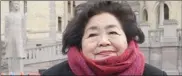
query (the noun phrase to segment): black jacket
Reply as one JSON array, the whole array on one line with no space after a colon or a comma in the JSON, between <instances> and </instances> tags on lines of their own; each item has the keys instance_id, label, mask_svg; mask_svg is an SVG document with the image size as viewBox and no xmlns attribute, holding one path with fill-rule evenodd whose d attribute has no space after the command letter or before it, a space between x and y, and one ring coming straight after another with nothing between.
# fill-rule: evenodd
<instances>
[{"instance_id":1,"label":"black jacket","mask_svg":"<svg viewBox=\"0 0 182 76\"><path fill-rule=\"evenodd\" d=\"M53 75L62 76L75 76L73 72L71 70L68 64L68 61L64 61L64 62L58 64L50 68L44 72L42 72L44 73L40 75L42 76L49 76ZM143 76L167 76L166 72L163 71L157 68L146 63L145 66L145 67L144 71Z\"/></svg>"}]
</instances>

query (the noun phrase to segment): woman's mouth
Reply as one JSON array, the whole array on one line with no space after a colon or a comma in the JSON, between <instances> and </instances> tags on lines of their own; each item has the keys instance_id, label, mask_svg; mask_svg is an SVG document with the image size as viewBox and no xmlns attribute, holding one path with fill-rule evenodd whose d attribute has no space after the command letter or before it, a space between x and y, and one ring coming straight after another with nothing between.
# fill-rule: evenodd
<instances>
[{"instance_id":1,"label":"woman's mouth","mask_svg":"<svg viewBox=\"0 0 182 76\"><path fill-rule=\"evenodd\" d=\"M97 55L105 55L106 56L112 54L116 54L116 51L102 51L96 54Z\"/></svg>"},{"instance_id":2,"label":"woman's mouth","mask_svg":"<svg viewBox=\"0 0 182 76\"><path fill-rule=\"evenodd\" d=\"M103 50L95 54L95 59L97 60L101 60L106 59L113 56L117 56L117 51L107 50Z\"/></svg>"}]
</instances>

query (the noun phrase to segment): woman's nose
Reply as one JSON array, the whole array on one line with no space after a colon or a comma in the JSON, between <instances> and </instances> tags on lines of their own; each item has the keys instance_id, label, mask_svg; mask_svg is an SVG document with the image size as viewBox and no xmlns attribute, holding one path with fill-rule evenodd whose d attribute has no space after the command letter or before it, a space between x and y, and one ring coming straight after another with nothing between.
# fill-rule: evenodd
<instances>
[{"instance_id":1,"label":"woman's nose","mask_svg":"<svg viewBox=\"0 0 182 76\"><path fill-rule=\"evenodd\" d=\"M103 38L102 36L98 44L100 46L110 46L111 44L110 40L108 39L110 38L108 38L104 36Z\"/></svg>"}]
</instances>

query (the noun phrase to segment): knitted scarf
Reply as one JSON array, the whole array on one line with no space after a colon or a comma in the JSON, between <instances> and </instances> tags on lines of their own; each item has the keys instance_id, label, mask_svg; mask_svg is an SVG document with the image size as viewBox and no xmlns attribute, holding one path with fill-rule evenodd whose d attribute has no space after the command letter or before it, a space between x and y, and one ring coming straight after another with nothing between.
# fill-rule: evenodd
<instances>
[{"instance_id":1,"label":"knitted scarf","mask_svg":"<svg viewBox=\"0 0 182 76\"><path fill-rule=\"evenodd\" d=\"M75 47L74 46L69 48L68 53L68 63L73 73L78 76L82 75L83 76L91 76L89 75L96 76L115 76L132 75L141 75L143 74L145 61L143 53L142 54L140 50L139 52L139 48L136 42L135 41L131 41L129 44L128 48L120 55L118 56L114 56L103 60L99 60L99 61L89 59L83 55L81 51L80 51Z\"/></svg>"}]
</instances>

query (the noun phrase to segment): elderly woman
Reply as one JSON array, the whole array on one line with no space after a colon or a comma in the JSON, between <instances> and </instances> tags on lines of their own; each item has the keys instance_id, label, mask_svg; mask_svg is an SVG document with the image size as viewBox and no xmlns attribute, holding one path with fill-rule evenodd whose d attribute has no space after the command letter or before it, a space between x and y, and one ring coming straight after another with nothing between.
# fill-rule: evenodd
<instances>
[{"instance_id":1,"label":"elderly woman","mask_svg":"<svg viewBox=\"0 0 182 76\"><path fill-rule=\"evenodd\" d=\"M68 60L56 65L45 71L42 75L49 75L72 76L91 76L89 75L96 76L111 76L134 75L152 76L157 75L166 75L166 73L165 72L146 63L145 62L144 56L141 51L140 51L137 43L141 43L144 42L144 35L142 31L137 27L136 18L134 13L128 4L123 4L115 2L109 1L100 1L89 5L89 7L85 7L82 12L78 15L76 15L73 19L68 25L64 33L63 38L63 45L62 50L63 54L67 54L68 58Z\"/></svg>"}]
</instances>

